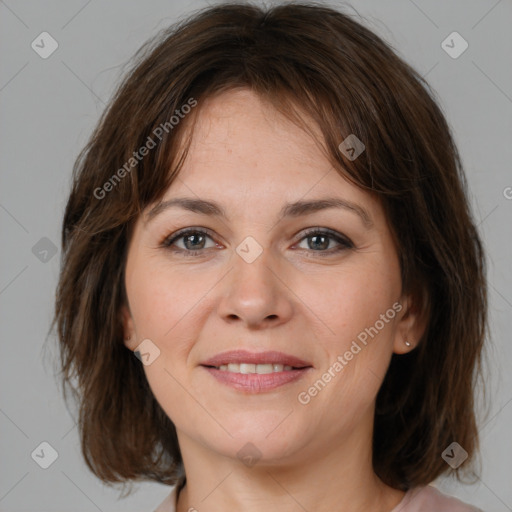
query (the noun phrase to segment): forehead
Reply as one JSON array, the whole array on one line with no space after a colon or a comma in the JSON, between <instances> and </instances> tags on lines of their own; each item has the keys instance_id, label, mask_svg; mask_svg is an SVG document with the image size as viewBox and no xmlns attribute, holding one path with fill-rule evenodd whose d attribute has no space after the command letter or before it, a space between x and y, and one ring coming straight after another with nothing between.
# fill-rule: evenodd
<instances>
[{"instance_id":1,"label":"forehead","mask_svg":"<svg viewBox=\"0 0 512 512\"><path fill-rule=\"evenodd\" d=\"M169 192L184 188L183 182L204 192L211 188L242 191L250 196L264 192L268 195L277 189L285 190L295 198L308 192L325 193L344 185L352 189L360 196L365 193L341 177L328 158L320 129L306 114L301 112L306 128L289 119L249 88L224 92L199 103L195 121L185 138L191 138L190 147L179 175L180 179L171 185Z\"/></svg>"},{"instance_id":2,"label":"forehead","mask_svg":"<svg viewBox=\"0 0 512 512\"><path fill-rule=\"evenodd\" d=\"M326 157L322 153L318 143L322 140L321 133L312 120L307 120L308 128L316 132L316 140L302 128L287 118L269 103L254 92L247 89L231 90L205 100L197 113L197 120L192 135L191 156L189 163L213 158L217 161L242 161L245 167L252 166L263 169L266 162L268 168L271 162L279 163L283 158L290 162L288 166L292 171L294 164L306 163L314 166L317 162L319 167L326 164Z\"/></svg>"},{"instance_id":3,"label":"forehead","mask_svg":"<svg viewBox=\"0 0 512 512\"><path fill-rule=\"evenodd\" d=\"M376 196L358 187L344 177L339 168L335 169L327 154L320 128L302 112L298 112L307 127L288 118L269 103L247 88L222 93L199 102L192 122L185 125L182 139L191 142L186 157L177 177L157 202L147 206L142 221L146 224L161 213L173 207L219 217L225 220L241 222L257 220L262 223L272 225L285 216L290 218L329 209L326 203L339 203L334 208L342 208L358 215L366 228L385 229L386 220L379 200ZM323 206L306 204L322 202Z\"/></svg>"}]
</instances>

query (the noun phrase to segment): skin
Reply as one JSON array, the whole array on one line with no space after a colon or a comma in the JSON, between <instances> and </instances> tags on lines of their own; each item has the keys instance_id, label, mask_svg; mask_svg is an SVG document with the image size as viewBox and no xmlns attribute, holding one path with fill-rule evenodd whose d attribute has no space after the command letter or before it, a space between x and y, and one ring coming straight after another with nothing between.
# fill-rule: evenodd
<instances>
[{"instance_id":1,"label":"skin","mask_svg":"<svg viewBox=\"0 0 512 512\"><path fill-rule=\"evenodd\" d=\"M125 280L128 302L123 311L127 347L132 351L147 337L160 349L160 356L143 368L154 395L176 427L188 482L179 495L178 512L190 510L298 511L365 510L388 512L402 500L404 493L386 486L372 471L371 446L375 400L393 352L400 354L413 349L424 328L407 295L403 295L397 251L382 209L376 198L345 180L330 164L316 141L250 91L241 89L202 101L189 153L179 176L165 193L164 200L183 196L217 201L226 211L227 219L171 207L148 221L149 207L138 220L128 250ZM263 393L237 391L217 381L199 363L223 351L239 348L251 351L277 350L300 357L314 365L302 379ZM397 301L403 307L306 406L297 397L319 379L365 328L372 326ZM278 212L286 202L319 199L326 196L346 199L365 209L373 224L370 228L352 210L335 208L277 221ZM180 238L173 245L181 254L161 245L164 238L186 227L209 229L213 235L203 240ZM264 249L259 258L248 264L235 250L250 235ZM345 247L333 238L317 240L303 231L313 227L328 228L352 240L354 247ZM236 454L248 441L257 447L262 457L251 467L244 465ZM186 257L183 253L199 246L202 254Z\"/></svg>"}]
</instances>

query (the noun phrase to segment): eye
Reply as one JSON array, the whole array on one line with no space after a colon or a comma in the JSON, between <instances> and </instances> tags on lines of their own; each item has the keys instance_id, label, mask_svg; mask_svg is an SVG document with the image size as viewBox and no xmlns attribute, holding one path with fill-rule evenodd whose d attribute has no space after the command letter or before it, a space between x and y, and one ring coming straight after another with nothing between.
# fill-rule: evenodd
<instances>
[{"instance_id":1,"label":"eye","mask_svg":"<svg viewBox=\"0 0 512 512\"><path fill-rule=\"evenodd\" d=\"M202 228L186 228L167 237L161 244L161 246L184 256L199 256L206 253L207 249L222 247L216 243L209 231ZM315 227L308 230L300 240L298 245L299 249L315 253L319 256L328 256L350 248L354 248L353 242L345 236L335 231L324 228ZM307 241L307 247L300 247L303 241ZM206 246L209 239L212 242L210 246Z\"/></svg>"},{"instance_id":2,"label":"eye","mask_svg":"<svg viewBox=\"0 0 512 512\"><path fill-rule=\"evenodd\" d=\"M306 241L307 247L299 247L302 249L309 250L318 253L319 256L325 256L345 250L345 249L354 248L354 245L352 241L343 235L334 231L324 228L312 228L306 232L300 242ZM335 243L334 247L330 244L333 242Z\"/></svg>"},{"instance_id":3,"label":"eye","mask_svg":"<svg viewBox=\"0 0 512 512\"><path fill-rule=\"evenodd\" d=\"M181 253L186 256L191 256L198 255L206 249L219 246L219 244L215 243L209 233L203 229L193 228L187 228L171 235L162 242L162 246L171 250L177 253ZM214 243L209 247L206 246L207 239L210 239ZM182 246L179 246L180 242L182 242Z\"/></svg>"}]
</instances>

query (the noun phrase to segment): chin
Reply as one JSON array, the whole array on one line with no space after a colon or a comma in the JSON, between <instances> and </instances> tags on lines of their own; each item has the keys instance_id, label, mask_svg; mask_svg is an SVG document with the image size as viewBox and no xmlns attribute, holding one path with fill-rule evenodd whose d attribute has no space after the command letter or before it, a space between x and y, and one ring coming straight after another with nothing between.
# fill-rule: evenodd
<instances>
[{"instance_id":1,"label":"chin","mask_svg":"<svg viewBox=\"0 0 512 512\"><path fill-rule=\"evenodd\" d=\"M233 418L226 416L223 425L233 437L224 432L220 440L217 435L214 440L208 439L208 443L214 449L231 458L237 458L243 461L247 457L253 461L258 459L259 464L266 463L272 465L277 462L281 463L303 447L305 443L304 435L305 429L300 429L296 422L291 421L292 414L291 409L285 413L273 411L263 412L256 414L248 412ZM287 421L291 424L286 425Z\"/></svg>"}]
</instances>

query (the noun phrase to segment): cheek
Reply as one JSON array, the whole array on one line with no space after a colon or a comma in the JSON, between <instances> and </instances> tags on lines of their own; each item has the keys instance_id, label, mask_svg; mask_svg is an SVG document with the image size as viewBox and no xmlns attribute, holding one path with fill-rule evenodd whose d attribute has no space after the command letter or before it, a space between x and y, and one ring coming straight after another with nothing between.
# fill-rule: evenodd
<instances>
[{"instance_id":1,"label":"cheek","mask_svg":"<svg viewBox=\"0 0 512 512\"><path fill-rule=\"evenodd\" d=\"M127 278L127 291L130 301L131 310L135 323L138 340L150 338L160 350L159 365L166 369L182 381L190 369L193 362L191 356L195 341L201 337L201 329L204 323L204 318L208 316L214 306L209 299L219 278L219 272L213 271L205 272L193 271L177 264L174 268L162 261L152 263L148 261L143 265L139 264ZM153 371L152 365L145 368L150 375Z\"/></svg>"},{"instance_id":2,"label":"cheek","mask_svg":"<svg viewBox=\"0 0 512 512\"><path fill-rule=\"evenodd\" d=\"M307 300L307 305L323 320L326 338L334 348L341 343L341 347L348 342L348 344L367 328L373 326L380 318L398 299L400 295L400 274L394 264L384 265L379 262L374 262L369 258L359 258L352 264L348 265L341 270L332 270L324 275L306 279L304 285L309 291L305 296ZM381 326L379 321L379 329L383 334L390 332L390 326L394 323L387 316L385 326ZM382 254L380 260L386 261Z\"/></svg>"},{"instance_id":3,"label":"cheek","mask_svg":"<svg viewBox=\"0 0 512 512\"><path fill-rule=\"evenodd\" d=\"M392 263L387 265L380 263L377 258L361 258L341 270L331 272L314 280L309 279L310 291L308 298L308 305L322 321L322 332L317 334L317 339L324 352L325 367L319 369L320 379L326 382L327 393L322 392L323 399L344 408L363 408L372 402L377 393L385 374L391 357L395 331L397 313L393 307L400 295L400 282L399 268ZM381 252L380 259L382 263L386 261Z\"/></svg>"},{"instance_id":4,"label":"cheek","mask_svg":"<svg viewBox=\"0 0 512 512\"><path fill-rule=\"evenodd\" d=\"M130 306L139 334L149 337L153 336L160 339L167 338L171 330L175 330L179 322L187 317L187 313L192 311L193 306L197 301L201 291L195 286L190 286L191 281L186 271L180 271L161 264L156 265L148 261L144 265L139 264L127 279L127 292L130 299ZM203 294L207 289L205 284Z\"/></svg>"},{"instance_id":5,"label":"cheek","mask_svg":"<svg viewBox=\"0 0 512 512\"><path fill-rule=\"evenodd\" d=\"M151 386L152 376L159 366L171 369L170 364L180 358L180 353L185 352L184 341L179 335L180 320L186 317L189 302L186 297L186 287L181 287L167 277L164 272L157 271L150 264L140 265L127 268L126 288L138 343L148 338L155 345L160 352L157 360L150 365L144 367ZM185 289L185 297L182 292L178 299L176 289ZM173 347L168 347L169 339L173 340Z\"/></svg>"},{"instance_id":6,"label":"cheek","mask_svg":"<svg viewBox=\"0 0 512 512\"><path fill-rule=\"evenodd\" d=\"M187 387L188 357L194 340L197 335L198 324L194 319L197 307L193 308L198 300L197 292L187 286L186 272L172 271L165 267L147 264L139 265L127 281L127 291L139 341L148 338L158 347L159 355L151 364L143 367L150 388L155 398L167 415L179 429L188 422L187 414L192 417L197 413L187 406L186 394L183 386Z\"/></svg>"}]
</instances>

